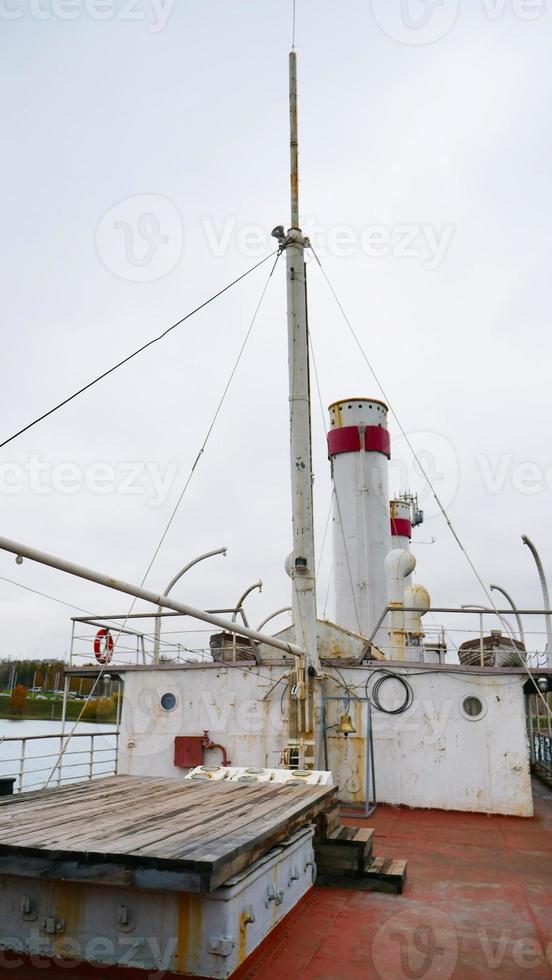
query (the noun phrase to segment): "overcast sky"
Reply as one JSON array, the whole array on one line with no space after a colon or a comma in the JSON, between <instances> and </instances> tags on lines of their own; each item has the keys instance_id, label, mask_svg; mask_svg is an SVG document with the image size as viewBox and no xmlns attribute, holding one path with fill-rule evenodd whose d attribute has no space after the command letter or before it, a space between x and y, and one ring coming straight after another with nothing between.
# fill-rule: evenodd
<instances>
[{"instance_id":1,"label":"overcast sky","mask_svg":"<svg viewBox=\"0 0 552 980\"><path fill-rule=\"evenodd\" d=\"M551 182L552 11L532 0L446 0L436 7L396 0L297 0L303 222L402 423L423 455L460 535L486 582L498 581L525 607L542 606L536 569L520 537L533 536L552 575L550 396ZM2 369L0 441L172 323L271 251L271 227L288 221L287 55L291 31L291 0L142 0L0 0L0 70L2 81ZM0 452L1 534L134 582L141 580L204 437L268 275L267 265L170 336ZM211 439L147 582L161 591L178 568L199 553L225 545L230 553L196 568L175 593L197 606L233 605L245 587L262 577L265 589L247 602L252 625L289 601L289 583L282 566L291 546L290 521L284 264L278 268ZM486 602L477 581L427 494L391 418L394 453L390 490L419 489L428 519L415 535L419 579L429 588L435 606ZM324 404L349 394L381 397L314 262L310 264L310 322ZM69 647L71 610L0 580L1 655L64 655ZM97 613L126 612L128 598L0 553L0 575ZM318 554L331 495L323 422L317 397L312 405ZM331 556L329 539L319 569L320 612L324 610Z\"/></svg>"}]
</instances>

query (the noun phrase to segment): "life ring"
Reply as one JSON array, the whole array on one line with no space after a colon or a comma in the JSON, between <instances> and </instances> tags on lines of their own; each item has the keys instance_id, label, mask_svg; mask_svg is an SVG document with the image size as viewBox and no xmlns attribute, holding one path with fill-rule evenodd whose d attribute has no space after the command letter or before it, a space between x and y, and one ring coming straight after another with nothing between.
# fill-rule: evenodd
<instances>
[{"instance_id":1,"label":"life ring","mask_svg":"<svg viewBox=\"0 0 552 980\"><path fill-rule=\"evenodd\" d=\"M114 642L109 630L102 627L97 633L94 642L94 653L97 660L102 666L108 663L112 660L114 646Z\"/></svg>"}]
</instances>

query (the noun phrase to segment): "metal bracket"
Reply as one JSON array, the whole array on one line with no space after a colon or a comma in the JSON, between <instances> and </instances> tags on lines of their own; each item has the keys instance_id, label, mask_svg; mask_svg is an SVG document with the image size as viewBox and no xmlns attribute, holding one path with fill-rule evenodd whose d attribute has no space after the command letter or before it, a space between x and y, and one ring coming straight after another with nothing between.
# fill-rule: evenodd
<instances>
[{"instance_id":1,"label":"metal bracket","mask_svg":"<svg viewBox=\"0 0 552 980\"><path fill-rule=\"evenodd\" d=\"M117 917L117 929L121 932L128 933L133 931L135 927L135 922L130 917L128 909L125 905L118 906Z\"/></svg>"},{"instance_id":2,"label":"metal bracket","mask_svg":"<svg viewBox=\"0 0 552 980\"><path fill-rule=\"evenodd\" d=\"M243 924L252 924L256 922L256 917L252 906L248 906L246 913L243 919Z\"/></svg>"},{"instance_id":3,"label":"metal bracket","mask_svg":"<svg viewBox=\"0 0 552 980\"><path fill-rule=\"evenodd\" d=\"M20 907L20 913L23 920L29 922L37 921L38 913L33 904L31 897L26 895L21 898Z\"/></svg>"},{"instance_id":4,"label":"metal bracket","mask_svg":"<svg viewBox=\"0 0 552 980\"><path fill-rule=\"evenodd\" d=\"M283 889L279 889L273 884L268 887L267 894L267 898L265 901L265 907L269 908L271 901L278 905L282 904L284 893Z\"/></svg>"},{"instance_id":5,"label":"metal bracket","mask_svg":"<svg viewBox=\"0 0 552 980\"><path fill-rule=\"evenodd\" d=\"M306 873L310 867L311 870L312 880L313 886L316 882L317 876L317 866L315 860L313 860L306 862L304 868Z\"/></svg>"},{"instance_id":6,"label":"metal bracket","mask_svg":"<svg viewBox=\"0 0 552 980\"><path fill-rule=\"evenodd\" d=\"M41 930L50 935L61 935L65 930L65 921L62 919L58 919L54 916L45 916L41 921Z\"/></svg>"},{"instance_id":7,"label":"metal bracket","mask_svg":"<svg viewBox=\"0 0 552 980\"><path fill-rule=\"evenodd\" d=\"M223 957L229 956L235 948L235 941L232 939L227 937L213 936L208 937L208 949L209 953Z\"/></svg>"},{"instance_id":8,"label":"metal bracket","mask_svg":"<svg viewBox=\"0 0 552 980\"><path fill-rule=\"evenodd\" d=\"M297 866L294 866L290 871L288 878L288 887L291 887L294 881L298 881L300 877L299 872Z\"/></svg>"}]
</instances>

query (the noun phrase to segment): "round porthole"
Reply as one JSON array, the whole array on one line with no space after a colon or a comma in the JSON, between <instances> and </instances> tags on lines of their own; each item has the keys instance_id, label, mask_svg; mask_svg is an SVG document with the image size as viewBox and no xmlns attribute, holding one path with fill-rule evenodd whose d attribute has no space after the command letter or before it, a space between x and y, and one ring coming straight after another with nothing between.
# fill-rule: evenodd
<instances>
[{"instance_id":1,"label":"round porthole","mask_svg":"<svg viewBox=\"0 0 552 980\"><path fill-rule=\"evenodd\" d=\"M162 709L168 712L173 710L176 706L177 702L176 696L171 692L167 692L162 695L160 702Z\"/></svg>"},{"instance_id":2,"label":"round porthole","mask_svg":"<svg viewBox=\"0 0 552 980\"><path fill-rule=\"evenodd\" d=\"M474 721L480 720L485 715L486 711L484 704L478 696L474 694L471 694L464 697L461 706L461 710L464 717L469 720Z\"/></svg>"}]
</instances>

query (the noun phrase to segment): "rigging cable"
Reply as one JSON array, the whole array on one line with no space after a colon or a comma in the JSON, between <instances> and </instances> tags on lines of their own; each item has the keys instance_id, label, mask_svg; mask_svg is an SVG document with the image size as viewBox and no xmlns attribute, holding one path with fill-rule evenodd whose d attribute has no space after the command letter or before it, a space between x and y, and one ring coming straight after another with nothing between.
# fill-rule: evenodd
<instances>
[{"instance_id":1,"label":"rigging cable","mask_svg":"<svg viewBox=\"0 0 552 980\"><path fill-rule=\"evenodd\" d=\"M129 355L111 367L44 413L0 443L0 450L20 436L50 416L137 356L150 347L163 339L170 333L225 293L261 266L277 253L273 251L254 266L227 285L186 315L170 326L159 335L153 338Z\"/></svg>"},{"instance_id":2,"label":"rigging cable","mask_svg":"<svg viewBox=\"0 0 552 980\"><path fill-rule=\"evenodd\" d=\"M8 583L33 594L65 606L73 610L85 613L90 617L111 624L111 629L117 631L118 627L117 623L109 617L99 617L91 611L83 607L79 607L73 604L59 598L22 584L22 583L0 575L0 581ZM132 635L137 636L143 635L144 638L153 638L154 633L139 633L132 630ZM172 643L166 640L161 641L168 646L175 647L179 645L176 642ZM128 650L133 648L124 648Z\"/></svg>"},{"instance_id":3,"label":"rigging cable","mask_svg":"<svg viewBox=\"0 0 552 980\"><path fill-rule=\"evenodd\" d=\"M413 457L417 464L454 538L489 602L492 609L504 627L513 646L516 650L512 630L509 623L499 612L492 595L455 529L444 505L441 501L424 466L398 416L356 333L348 316L314 248L311 243L310 247L314 257L357 346L366 364L385 400ZM534 685L536 693L543 703L550 718L552 718L552 711L545 697L538 687L532 672L527 663L520 657L522 664Z\"/></svg>"},{"instance_id":4,"label":"rigging cable","mask_svg":"<svg viewBox=\"0 0 552 980\"><path fill-rule=\"evenodd\" d=\"M261 295L233 366L200 448L194 461L187 479L147 568L140 586L143 586L157 557L193 477L219 416L231 385L241 361L248 342L257 320L259 313L281 253L278 252L262 291ZM135 599L131 607L131 612L137 600Z\"/></svg>"},{"instance_id":5,"label":"rigging cable","mask_svg":"<svg viewBox=\"0 0 552 980\"><path fill-rule=\"evenodd\" d=\"M279 249L274 261L237 356L205 436L186 481L153 554L140 583L140 588L142 588L156 559L168 533L206 447L244 353L246 346L254 327L271 280L281 254ZM66 750L84 713L87 704L97 688L100 681L109 664L102 665L91 691L73 727L60 751L54 766L48 778L45 788L47 788L57 769L60 765ZM123 624L124 629L138 598L134 598ZM114 651L117 643L115 640Z\"/></svg>"},{"instance_id":6,"label":"rigging cable","mask_svg":"<svg viewBox=\"0 0 552 980\"><path fill-rule=\"evenodd\" d=\"M353 580L350 558L345 537L340 501L334 476L332 464L331 476L333 493L335 497L338 512L340 528L347 568L349 582L358 630L359 635L362 633L360 621L360 615ZM323 432L325 430L326 424L316 359L312 337L309 331L309 342L319 403L322 417ZM326 604L331 580L332 566L330 573L326 598Z\"/></svg>"}]
</instances>

